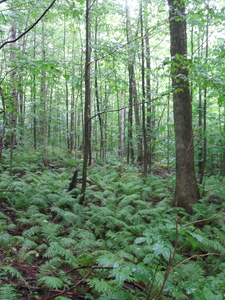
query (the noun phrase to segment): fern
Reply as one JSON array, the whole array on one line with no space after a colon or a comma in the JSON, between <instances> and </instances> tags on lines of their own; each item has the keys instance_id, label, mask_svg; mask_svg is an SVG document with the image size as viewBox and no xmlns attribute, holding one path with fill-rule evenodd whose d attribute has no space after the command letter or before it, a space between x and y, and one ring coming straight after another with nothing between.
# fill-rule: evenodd
<instances>
[{"instance_id":1,"label":"fern","mask_svg":"<svg viewBox=\"0 0 225 300\"><path fill-rule=\"evenodd\" d=\"M28 237L29 238L40 234L41 232L41 226L33 226L29 229L24 231L23 234L24 237Z\"/></svg>"},{"instance_id":2,"label":"fern","mask_svg":"<svg viewBox=\"0 0 225 300\"><path fill-rule=\"evenodd\" d=\"M64 259L66 263L67 263L73 267L76 267L77 265L76 259L74 255L68 250L59 245L58 243L54 242L52 243L51 243L49 248L47 250L43 256L47 258L52 258L57 257L55 258L60 258Z\"/></svg>"},{"instance_id":3,"label":"fern","mask_svg":"<svg viewBox=\"0 0 225 300\"><path fill-rule=\"evenodd\" d=\"M22 295L18 293L15 287L9 284L5 284L0 287L0 299L5 300L18 300L19 297L22 296Z\"/></svg>"},{"instance_id":4,"label":"fern","mask_svg":"<svg viewBox=\"0 0 225 300\"><path fill-rule=\"evenodd\" d=\"M63 282L60 278L52 276L45 276L41 277L38 281L39 285L45 284L44 285L49 289L60 289L62 288L64 284Z\"/></svg>"},{"instance_id":5,"label":"fern","mask_svg":"<svg viewBox=\"0 0 225 300\"><path fill-rule=\"evenodd\" d=\"M70 211L64 210L58 207L53 207L52 206L51 211L56 213L56 219L62 219L64 224L69 225L74 224L76 221L77 217L74 213Z\"/></svg>"},{"instance_id":6,"label":"fern","mask_svg":"<svg viewBox=\"0 0 225 300\"><path fill-rule=\"evenodd\" d=\"M2 265L1 264L0 269L7 274L10 274L8 275L4 275L6 276L10 276L11 278L15 277L18 280L23 281L27 286L27 283L23 276L21 275L19 271L18 271L14 268L10 266L6 266Z\"/></svg>"},{"instance_id":7,"label":"fern","mask_svg":"<svg viewBox=\"0 0 225 300\"><path fill-rule=\"evenodd\" d=\"M87 280L90 286L95 288L94 289L99 293L103 293L103 294L107 293L111 291L111 287L109 283L106 281L102 279L99 280L98 278L92 278Z\"/></svg>"},{"instance_id":8,"label":"fern","mask_svg":"<svg viewBox=\"0 0 225 300\"><path fill-rule=\"evenodd\" d=\"M58 274L58 271L60 267L63 263L63 259L62 259L59 257L55 257L53 258L48 260L43 264L41 265L39 269L39 273L37 274L37 278L40 278L44 276L49 275Z\"/></svg>"}]
</instances>

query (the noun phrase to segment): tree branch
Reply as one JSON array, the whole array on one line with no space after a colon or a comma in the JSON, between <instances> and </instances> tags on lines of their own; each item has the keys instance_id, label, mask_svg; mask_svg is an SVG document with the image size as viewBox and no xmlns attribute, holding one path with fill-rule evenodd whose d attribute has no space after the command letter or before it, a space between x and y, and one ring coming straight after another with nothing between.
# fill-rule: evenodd
<instances>
[{"instance_id":1,"label":"tree branch","mask_svg":"<svg viewBox=\"0 0 225 300\"><path fill-rule=\"evenodd\" d=\"M217 256L221 256L225 254L225 252L223 253L209 253L197 255L193 255L182 261L178 264L172 269L171 268L170 273L173 271L181 265L186 262L194 258L211 256L212 255Z\"/></svg>"},{"instance_id":2,"label":"tree branch","mask_svg":"<svg viewBox=\"0 0 225 300\"><path fill-rule=\"evenodd\" d=\"M108 57L109 56L113 55L115 53L124 48L133 42L137 41L138 40L143 38L141 36L136 35L135 37L124 44L123 44L109 53L93 60L89 62L91 63L88 64L91 64L97 61L99 61ZM152 28L147 30L147 31L144 36L144 37L148 35L150 35L150 33L151 33L160 26L166 23L164 22L166 21L163 21L159 24L158 24Z\"/></svg>"},{"instance_id":3,"label":"tree branch","mask_svg":"<svg viewBox=\"0 0 225 300\"><path fill-rule=\"evenodd\" d=\"M17 41L23 37L25 35L38 24L40 20L41 20L54 4L56 1L57 0L53 0L51 4L49 6L44 12L36 21L35 23L34 23L26 30L20 35L16 38L12 40L4 42L0 47L1 50L6 44L13 43ZM2 0L0 3L1 3L5 1L8 1L6 0Z\"/></svg>"},{"instance_id":4,"label":"tree branch","mask_svg":"<svg viewBox=\"0 0 225 300\"><path fill-rule=\"evenodd\" d=\"M195 224L200 223L211 220L215 218L222 213L225 209L224 208L220 210L217 214L212 216L208 218L195 221L188 223L179 228L179 231L184 228L191 225Z\"/></svg>"},{"instance_id":5,"label":"tree branch","mask_svg":"<svg viewBox=\"0 0 225 300\"><path fill-rule=\"evenodd\" d=\"M96 117L101 115L105 113L116 112L118 112L124 109L130 108L133 107L137 105L148 104L146 103L152 102L161 98L171 93L173 91L168 91L170 92L166 92L157 97L147 101L137 102L130 105L125 106L121 108L112 110L105 110L101 112L99 112L88 119L88 122L95 118Z\"/></svg>"}]
</instances>

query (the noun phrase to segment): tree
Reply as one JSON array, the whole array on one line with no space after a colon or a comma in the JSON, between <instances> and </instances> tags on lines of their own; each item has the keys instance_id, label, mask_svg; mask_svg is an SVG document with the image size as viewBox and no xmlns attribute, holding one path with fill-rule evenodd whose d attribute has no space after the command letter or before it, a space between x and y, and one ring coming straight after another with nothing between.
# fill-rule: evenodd
<instances>
[{"instance_id":1,"label":"tree","mask_svg":"<svg viewBox=\"0 0 225 300\"><path fill-rule=\"evenodd\" d=\"M195 174L194 153L193 139L194 139L192 127L192 109L188 78L187 44L186 27L185 4L183 0L168 0L169 10L169 18L171 43L170 50L172 62L171 74L172 74L173 101L174 117L175 138L176 150L176 179L177 177L175 204L184 208L187 212L191 213L192 209L191 205L199 201L199 193Z\"/></svg>"},{"instance_id":2,"label":"tree","mask_svg":"<svg viewBox=\"0 0 225 300\"><path fill-rule=\"evenodd\" d=\"M86 49L85 72L85 101L84 116L84 120L83 151L83 164L82 183L82 187L81 192L82 196L80 200L80 204L83 204L85 194L87 173L88 159L90 162L91 158L90 156L91 144L91 123L90 119L91 109L91 90L90 69L91 71L90 64L91 57L90 36L90 13L91 7L89 3L89 0L86 0Z\"/></svg>"}]
</instances>

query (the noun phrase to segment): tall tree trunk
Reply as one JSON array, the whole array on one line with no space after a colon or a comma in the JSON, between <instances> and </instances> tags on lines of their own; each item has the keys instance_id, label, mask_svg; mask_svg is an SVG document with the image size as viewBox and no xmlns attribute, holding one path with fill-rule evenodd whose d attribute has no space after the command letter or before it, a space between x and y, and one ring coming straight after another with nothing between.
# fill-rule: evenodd
<instances>
[{"instance_id":1,"label":"tall tree trunk","mask_svg":"<svg viewBox=\"0 0 225 300\"><path fill-rule=\"evenodd\" d=\"M65 93L66 111L66 135L67 147L69 151L70 149L70 136L69 131L70 133L69 124L69 97L68 80L67 70L66 55L66 24L65 15L64 17L64 22L63 39L63 53L64 57L65 71L64 75L65 81Z\"/></svg>"},{"instance_id":2,"label":"tall tree trunk","mask_svg":"<svg viewBox=\"0 0 225 300\"><path fill-rule=\"evenodd\" d=\"M149 36L147 32L146 24L143 24L143 25L145 29L145 39L146 59L146 101L148 102L147 107L146 129L147 133L147 152L146 157L147 155L147 161L149 165L150 169L153 163L153 155L155 136L154 132L155 126L155 108L154 104L151 103L151 54L150 47ZM148 0L146 0L145 3L144 10L146 15L148 12L147 6L148 4Z\"/></svg>"},{"instance_id":3,"label":"tall tree trunk","mask_svg":"<svg viewBox=\"0 0 225 300\"><path fill-rule=\"evenodd\" d=\"M170 122L171 124L170 115L170 96L171 98L170 93L167 98L167 167L168 171L170 168L170 147L171 137L171 133ZM170 85L170 80L169 82L169 87Z\"/></svg>"},{"instance_id":4,"label":"tall tree trunk","mask_svg":"<svg viewBox=\"0 0 225 300\"><path fill-rule=\"evenodd\" d=\"M72 78L71 97L71 104L70 111L71 109L70 118L70 149L72 152L75 148L75 82L74 84L75 76L75 67L73 63L72 68ZM72 60L75 61L75 29L73 29L72 38Z\"/></svg>"},{"instance_id":5,"label":"tall tree trunk","mask_svg":"<svg viewBox=\"0 0 225 300\"><path fill-rule=\"evenodd\" d=\"M123 163L123 161L125 153L125 113L124 102L125 94L124 89L121 94L121 107L122 109L120 111L120 144L120 156Z\"/></svg>"},{"instance_id":6,"label":"tall tree trunk","mask_svg":"<svg viewBox=\"0 0 225 300\"><path fill-rule=\"evenodd\" d=\"M100 114L100 105L98 87L98 70L97 51L95 51L95 94L96 104L99 122L100 134L100 156L103 160L105 163L106 159L106 151L104 134L104 130L103 119L101 115ZM98 29L98 20L96 16L95 23L95 45L97 45Z\"/></svg>"},{"instance_id":7,"label":"tall tree trunk","mask_svg":"<svg viewBox=\"0 0 225 300\"><path fill-rule=\"evenodd\" d=\"M33 140L34 147L35 151L37 148L37 115L36 96L36 74L32 75L32 86L31 91L33 106ZM36 57L36 26L34 29L33 52L33 58L35 61Z\"/></svg>"},{"instance_id":8,"label":"tall tree trunk","mask_svg":"<svg viewBox=\"0 0 225 300\"><path fill-rule=\"evenodd\" d=\"M129 100L128 121L128 131L127 152L127 161L129 164L130 158L132 163L134 161L134 157L133 136L133 105L134 101L136 84L135 83L134 66L135 56L133 50L129 50L131 51L128 51L128 64L129 84ZM132 33L131 28L129 9L127 1L126 3L126 29L127 41L129 44Z\"/></svg>"},{"instance_id":9,"label":"tall tree trunk","mask_svg":"<svg viewBox=\"0 0 225 300\"><path fill-rule=\"evenodd\" d=\"M143 172L144 178L147 174L147 156L148 152L147 141L146 120L146 110L145 103L146 99L145 80L145 55L144 46L145 48L144 41L144 33L143 14L143 4L142 0L141 0L140 5L140 17L141 35L142 39L141 40L141 50L142 48L141 55L141 67L142 87L142 121L143 141Z\"/></svg>"},{"instance_id":10,"label":"tall tree trunk","mask_svg":"<svg viewBox=\"0 0 225 300\"><path fill-rule=\"evenodd\" d=\"M11 81L12 89L9 103L10 111L10 134L9 138L10 146L10 175L12 175L13 153L14 147L15 147L16 139L16 137L17 119L18 107L18 97L17 90L15 84L16 80L17 82L15 67L11 73ZM16 30L14 26L12 25L10 29L10 36L12 40L16 38ZM10 58L11 62L15 61L15 56L14 49L12 49L10 53Z\"/></svg>"},{"instance_id":11,"label":"tall tree trunk","mask_svg":"<svg viewBox=\"0 0 225 300\"><path fill-rule=\"evenodd\" d=\"M6 107L5 98L1 85L0 88L0 93L2 101L2 109L4 109L0 112L3 114L2 129L1 135L0 138L0 163L2 163L2 153L5 146L5 139L6 123Z\"/></svg>"},{"instance_id":12,"label":"tall tree trunk","mask_svg":"<svg viewBox=\"0 0 225 300\"><path fill-rule=\"evenodd\" d=\"M177 177L176 188L175 205L181 206L189 213L193 212L191 205L199 201L199 193L195 174L194 153L192 123L192 109L191 102L188 79L187 52L186 20L185 11L185 2L182 0L168 0L169 10L169 17L170 31L171 45L170 49L172 62L172 76L173 98L174 120L176 152L176 179Z\"/></svg>"},{"instance_id":13,"label":"tall tree trunk","mask_svg":"<svg viewBox=\"0 0 225 300\"><path fill-rule=\"evenodd\" d=\"M205 166L206 162L207 151L206 146L207 146L206 133L206 123L207 105L207 87L204 88L203 97L203 109L201 114L203 118L202 135L203 140L200 151L201 151L202 156L199 162L199 173L200 177L199 178L199 182L200 184L203 182ZM207 21L206 26L206 39L205 46L206 44L205 53L206 63L208 59L209 43L209 25Z\"/></svg>"},{"instance_id":14,"label":"tall tree trunk","mask_svg":"<svg viewBox=\"0 0 225 300\"><path fill-rule=\"evenodd\" d=\"M41 83L41 96L42 116L42 124L41 129L43 148L43 160L45 161L47 158L47 129L46 110L46 71L44 70L42 70ZM46 60L45 38L45 28L44 17L42 20L42 61L45 62Z\"/></svg>"},{"instance_id":15,"label":"tall tree trunk","mask_svg":"<svg viewBox=\"0 0 225 300\"><path fill-rule=\"evenodd\" d=\"M83 204L85 195L87 174L88 158L90 161L91 139L91 123L90 119L91 111L91 90L90 69L91 51L90 40L90 36L91 32L90 27L90 11L89 0L86 0L86 49L85 72L85 98L84 119L84 123L83 146L83 164L82 183L82 187L81 192L82 196L80 199L80 204Z\"/></svg>"}]
</instances>

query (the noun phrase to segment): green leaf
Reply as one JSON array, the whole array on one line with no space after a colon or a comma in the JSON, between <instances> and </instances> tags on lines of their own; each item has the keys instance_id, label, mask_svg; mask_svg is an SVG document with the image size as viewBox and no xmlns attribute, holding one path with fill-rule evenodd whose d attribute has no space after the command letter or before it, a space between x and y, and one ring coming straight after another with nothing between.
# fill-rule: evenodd
<instances>
[{"instance_id":1,"label":"green leaf","mask_svg":"<svg viewBox=\"0 0 225 300\"><path fill-rule=\"evenodd\" d=\"M206 299L202 291L198 290L195 290L193 294L194 300L209 300L207 299Z\"/></svg>"},{"instance_id":2,"label":"green leaf","mask_svg":"<svg viewBox=\"0 0 225 300\"><path fill-rule=\"evenodd\" d=\"M113 274L111 275L116 277L116 281L117 281L119 285L122 285L123 284L125 280L131 280L132 278L131 276L133 272L132 269L133 268L127 267L122 268L124 269L119 268L113 269L111 273L111 274Z\"/></svg>"},{"instance_id":3,"label":"green leaf","mask_svg":"<svg viewBox=\"0 0 225 300\"><path fill-rule=\"evenodd\" d=\"M205 287L204 287L203 291L204 295L207 300L214 300L215 298L215 296L209 288Z\"/></svg>"},{"instance_id":4,"label":"green leaf","mask_svg":"<svg viewBox=\"0 0 225 300\"><path fill-rule=\"evenodd\" d=\"M148 283L150 281L152 274L150 273L152 273L150 269L151 268L149 268L142 263L139 263L136 267L134 271L133 269L133 275L135 279L137 282L142 281L145 283Z\"/></svg>"},{"instance_id":5,"label":"green leaf","mask_svg":"<svg viewBox=\"0 0 225 300\"><path fill-rule=\"evenodd\" d=\"M71 75L65 74L62 76L67 80L69 80L70 76Z\"/></svg>"},{"instance_id":6,"label":"green leaf","mask_svg":"<svg viewBox=\"0 0 225 300\"><path fill-rule=\"evenodd\" d=\"M60 278L52 276L44 276L38 280L40 281L38 282L42 283L48 287L48 288L53 289L58 289L62 288L64 284L62 280Z\"/></svg>"},{"instance_id":7,"label":"green leaf","mask_svg":"<svg viewBox=\"0 0 225 300\"><path fill-rule=\"evenodd\" d=\"M134 243L139 244L141 244L145 242L146 240L146 238L144 237L138 237L140 238L136 238L134 242Z\"/></svg>"}]
</instances>

